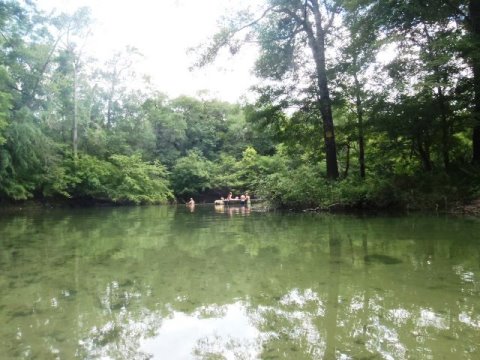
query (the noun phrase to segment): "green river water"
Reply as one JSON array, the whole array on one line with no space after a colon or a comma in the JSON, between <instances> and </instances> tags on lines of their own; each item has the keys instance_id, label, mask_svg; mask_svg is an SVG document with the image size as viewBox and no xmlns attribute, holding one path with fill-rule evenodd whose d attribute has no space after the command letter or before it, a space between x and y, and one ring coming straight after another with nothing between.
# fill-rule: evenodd
<instances>
[{"instance_id":1,"label":"green river water","mask_svg":"<svg viewBox=\"0 0 480 360\"><path fill-rule=\"evenodd\" d=\"M267 213L244 209L198 206L194 208L153 207L52 210L0 216L0 359L476 359L480 359L480 220L416 214L408 216L366 217L337 215Z\"/></svg>"}]
</instances>

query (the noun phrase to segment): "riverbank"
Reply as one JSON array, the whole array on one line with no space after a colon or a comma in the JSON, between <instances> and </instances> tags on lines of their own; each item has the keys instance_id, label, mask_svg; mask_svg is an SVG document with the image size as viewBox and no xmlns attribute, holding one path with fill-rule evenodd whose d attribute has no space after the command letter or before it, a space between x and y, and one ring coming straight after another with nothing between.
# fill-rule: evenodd
<instances>
[{"instance_id":1,"label":"riverbank","mask_svg":"<svg viewBox=\"0 0 480 360\"><path fill-rule=\"evenodd\" d=\"M479 198L465 204L460 204L455 207L452 208L451 211L452 214L461 214L475 216L479 216L480 218L480 198Z\"/></svg>"},{"instance_id":2,"label":"riverbank","mask_svg":"<svg viewBox=\"0 0 480 360\"><path fill-rule=\"evenodd\" d=\"M116 207L130 205L136 205L133 203L126 203L124 202L120 203L107 200L87 198L76 199L58 198L33 198L33 199L13 201L15 200L0 200L0 214L5 213L13 213L25 211L34 211L39 210L63 208L67 209L76 208L101 207Z\"/></svg>"},{"instance_id":3,"label":"riverbank","mask_svg":"<svg viewBox=\"0 0 480 360\"><path fill-rule=\"evenodd\" d=\"M335 181L329 181L319 177L308 177L304 174L291 174L290 178L268 182L261 190L261 195L265 198L270 200L274 206L284 209L298 211L341 212L362 212L419 211L477 215L479 211L478 199L480 199L480 176L471 176L458 172L450 175L442 174L432 174L400 175L389 177L372 176L365 179L355 178L348 178Z\"/></svg>"},{"instance_id":4,"label":"riverbank","mask_svg":"<svg viewBox=\"0 0 480 360\"><path fill-rule=\"evenodd\" d=\"M403 207L378 208L372 207L358 207L342 204L333 204L329 206L321 206L312 208L298 209L287 209L289 210L305 212L318 213L324 212L345 214L346 213L359 213L376 214L380 215L389 213L405 213L416 212L437 213L441 213L451 215L462 215L480 217L480 199L463 204L457 203L447 208L441 208L437 206L433 207L421 207L423 208Z\"/></svg>"},{"instance_id":5,"label":"riverbank","mask_svg":"<svg viewBox=\"0 0 480 360\"><path fill-rule=\"evenodd\" d=\"M396 213L418 212L437 213L441 213L453 215L464 215L480 217L480 198L469 201L457 201L438 203L429 202L423 203L397 204L399 203L384 204L365 203L339 202L315 206L279 206L267 201L262 202L261 208L266 211L272 211L277 209L296 212L313 213L335 213L342 214L346 213L353 214L365 213L378 215ZM133 206L142 206L131 203L117 203L110 201L95 199L68 199L49 198L45 199L33 199L18 201L6 201L4 200L0 202L0 214L13 214L28 211L40 211L48 209L58 209L114 207ZM213 203L198 203L201 204L213 205Z\"/></svg>"}]
</instances>

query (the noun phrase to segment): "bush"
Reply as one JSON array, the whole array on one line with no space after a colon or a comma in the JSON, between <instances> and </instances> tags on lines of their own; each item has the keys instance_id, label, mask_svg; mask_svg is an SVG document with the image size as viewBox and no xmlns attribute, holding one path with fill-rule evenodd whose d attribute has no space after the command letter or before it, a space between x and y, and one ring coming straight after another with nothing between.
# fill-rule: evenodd
<instances>
[{"instance_id":1,"label":"bush","mask_svg":"<svg viewBox=\"0 0 480 360\"><path fill-rule=\"evenodd\" d=\"M139 155L126 156L122 155L114 155L110 157L113 166L113 170L107 185L107 192L110 198L116 202L131 202L138 204L166 203L173 198L165 167L157 161L150 163L143 162Z\"/></svg>"},{"instance_id":2,"label":"bush","mask_svg":"<svg viewBox=\"0 0 480 360\"><path fill-rule=\"evenodd\" d=\"M48 186L48 195L58 194L71 198L90 198L95 200L110 201L117 203L151 204L156 203L166 203L173 198L169 185L165 168L158 162L150 163L144 162L139 155L126 156L122 155L114 155L110 157L109 161L103 160L82 153L75 161L71 159L66 161L63 168L57 170L56 175Z\"/></svg>"},{"instance_id":3,"label":"bush","mask_svg":"<svg viewBox=\"0 0 480 360\"><path fill-rule=\"evenodd\" d=\"M171 177L174 188L175 194L179 196L191 196L196 195L206 190L211 188L211 175L213 167L213 164L196 151L191 151L187 156L177 160L172 171Z\"/></svg>"}]
</instances>

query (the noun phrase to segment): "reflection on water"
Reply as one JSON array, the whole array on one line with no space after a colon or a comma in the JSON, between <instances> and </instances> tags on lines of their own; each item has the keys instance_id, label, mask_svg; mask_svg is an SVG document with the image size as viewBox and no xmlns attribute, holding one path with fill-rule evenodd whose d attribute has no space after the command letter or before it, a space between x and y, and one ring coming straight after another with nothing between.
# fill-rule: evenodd
<instances>
[{"instance_id":1,"label":"reflection on water","mask_svg":"<svg viewBox=\"0 0 480 360\"><path fill-rule=\"evenodd\" d=\"M214 208L217 213L222 213L226 214L230 216L242 214L240 215L249 215L251 211L251 206L249 205L231 205L233 206L225 205L214 205Z\"/></svg>"},{"instance_id":2,"label":"reflection on water","mask_svg":"<svg viewBox=\"0 0 480 360\"><path fill-rule=\"evenodd\" d=\"M480 245L478 220L430 217L366 218L318 215L263 213L246 208L217 208L200 205L193 209L186 207L158 207L53 211L0 218L0 353L7 359L296 359L480 359Z\"/></svg>"},{"instance_id":3,"label":"reflection on water","mask_svg":"<svg viewBox=\"0 0 480 360\"><path fill-rule=\"evenodd\" d=\"M229 359L246 358L256 358L260 353L260 343L259 339L260 333L256 327L249 323L249 318L246 312L246 308L242 303L238 302L233 304L218 306L211 305L197 309L194 313L188 315L173 311L172 315L164 321L156 336L145 339L141 344L141 349L150 354L175 354L175 357L185 359L192 356L203 357L217 354Z\"/></svg>"}]
</instances>

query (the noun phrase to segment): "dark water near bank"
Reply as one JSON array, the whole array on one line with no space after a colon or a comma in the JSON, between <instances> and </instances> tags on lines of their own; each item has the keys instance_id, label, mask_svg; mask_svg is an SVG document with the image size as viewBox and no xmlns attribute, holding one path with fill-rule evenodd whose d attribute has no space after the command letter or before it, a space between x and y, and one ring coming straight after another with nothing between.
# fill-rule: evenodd
<instances>
[{"instance_id":1,"label":"dark water near bank","mask_svg":"<svg viewBox=\"0 0 480 360\"><path fill-rule=\"evenodd\" d=\"M235 209L228 211L198 205L193 213L183 207L164 207L64 210L0 217L0 358L7 359L480 359L480 220L418 215L405 217L366 217L265 213Z\"/></svg>"}]
</instances>

